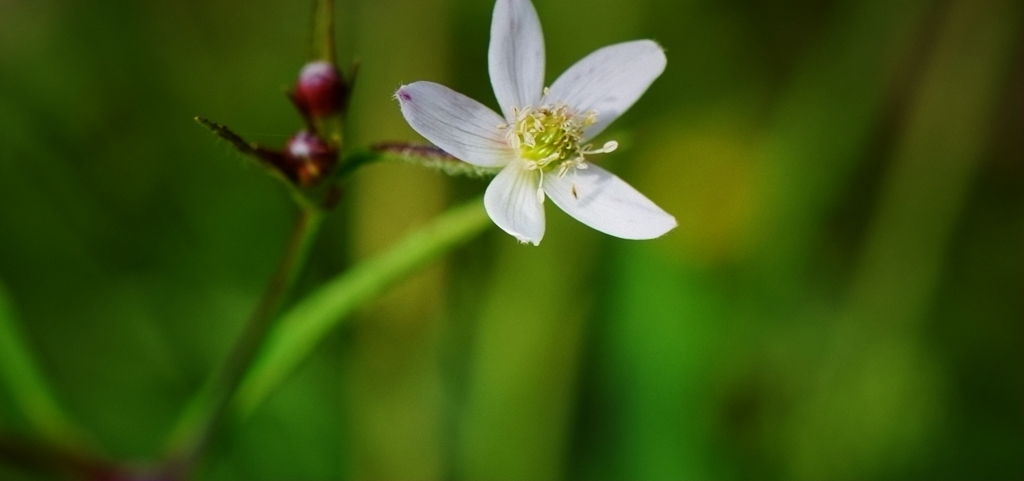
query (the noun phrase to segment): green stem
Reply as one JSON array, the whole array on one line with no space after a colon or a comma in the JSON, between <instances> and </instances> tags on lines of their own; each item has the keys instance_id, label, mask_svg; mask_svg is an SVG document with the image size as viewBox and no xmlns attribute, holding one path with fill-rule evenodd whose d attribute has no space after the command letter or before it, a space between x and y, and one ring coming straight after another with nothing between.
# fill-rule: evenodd
<instances>
[{"instance_id":1,"label":"green stem","mask_svg":"<svg viewBox=\"0 0 1024 481\"><path fill-rule=\"evenodd\" d=\"M334 24L335 20L334 11L334 0L314 0L313 11L311 19L310 56L310 60L323 60L331 62L332 64L336 63L335 42L335 31Z\"/></svg>"},{"instance_id":2,"label":"green stem","mask_svg":"<svg viewBox=\"0 0 1024 481\"><path fill-rule=\"evenodd\" d=\"M15 403L25 417L34 432L50 443L69 448L82 445L80 432L61 408L37 364L30 347L17 321L12 302L4 286L0 282L0 379L6 385Z\"/></svg>"},{"instance_id":3,"label":"green stem","mask_svg":"<svg viewBox=\"0 0 1024 481\"><path fill-rule=\"evenodd\" d=\"M286 312L268 335L257 358L239 387L233 406L236 421L241 421L253 412L261 403L313 350L331 330L341 325L353 311L388 288L447 252L480 234L490 223L481 199L476 199L443 214L426 227L408 237L383 255L364 261L325 284Z\"/></svg>"},{"instance_id":4,"label":"green stem","mask_svg":"<svg viewBox=\"0 0 1024 481\"><path fill-rule=\"evenodd\" d=\"M484 178L494 176L500 169L496 169L480 167L461 161L435 146L400 142L382 142L365 149L352 152L343 159L336 177L344 178L365 165L379 161L397 161L416 165L441 172L451 176L464 176L476 178Z\"/></svg>"},{"instance_id":5,"label":"green stem","mask_svg":"<svg viewBox=\"0 0 1024 481\"><path fill-rule=\"evenodd\" d=\"M169 452L173 453L169 468L172 473L180 476L189 472L206 449L223 420L229 403L251 364L272 323L304 264L311 246L322 223L324 212L311 207L303 207L294 227L286 249L271 283L219 371L209 379L201 392L191 401L172 432Z\"/></svg>"},{"instance_id":6,"label":"green stem","mask_svg":"<svg viewBox=\"0 0 1024 481\"><path fill-rule=\"evenodd\" d=\"M48 441L31 438L0 432L0 462L13 468L30 473L40 474L46 479L120 479L115 476L124 470L111 460L82 450L55 445Z\"/></svg>"}]
</instances>

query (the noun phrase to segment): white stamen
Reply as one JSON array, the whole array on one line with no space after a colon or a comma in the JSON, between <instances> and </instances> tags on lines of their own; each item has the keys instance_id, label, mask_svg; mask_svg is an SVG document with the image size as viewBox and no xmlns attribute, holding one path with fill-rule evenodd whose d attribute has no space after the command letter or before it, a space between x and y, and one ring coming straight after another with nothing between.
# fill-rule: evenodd
<instances>
[{"instance_id":1,"label":"white stamen","mask_svg":"<svg viewBox=\"0 0 1024 481\"><path fill-rule=\"evenodd\" d=\"M591 144L584 146L581 153L586 155L591 154L596 154L609 153L615 151L618 147L618 143L615 141L608 141L599 149L593 149Z\"/></svg>"},{"instance_id":2,"label":"white stamen","mask_svg":"<svg viewBox=\"0 0 1024 481\"><path fill-rule=\"evenodd\" d=\"M592 144L582 145L585 129L596 122L598 117L597 112L592 110L578 114L566 105L552 105L530 106L511 109L515 116L515 123L510 125L506 133L509 144L519 152L520 158L526 161L529 170L539 170L542 174L555 164L559 165L558 175L563 176L572 168L585 169L586 155L608 153L617 149L618 143L614 141L607 142L600 148L595 149Z\"/></svg>"},{"instance_id":3,"label":"white stamen","mask_svg":"<svg viewBox=\"0 0 1024 481\"><path fill-rule=\"evenodd\" d=\"M540 171L540 178L538 184L537 193L537 197L538 203L544 203L545 199L545 195L543 189L543 183L544 175L543 171Z\"/></svg>"}]
</instances>

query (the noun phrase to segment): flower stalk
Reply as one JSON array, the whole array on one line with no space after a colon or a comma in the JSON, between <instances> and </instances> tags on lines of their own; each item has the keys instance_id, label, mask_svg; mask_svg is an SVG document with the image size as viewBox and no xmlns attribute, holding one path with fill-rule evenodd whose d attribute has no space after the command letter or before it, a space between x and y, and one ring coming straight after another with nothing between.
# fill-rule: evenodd
<instances>
[{"instance_id":1,"label":"flower stalk","mask_svg":"<svg viewBox=\"0 0 1024 481\"><path fill-rule=\"evenodd\" d=\"M381 255L362 261L323 285L290 308L273 327L249 371L239 387L233 407L238 421L248 417L263 401L333 329L340 327L353 311L408 276L452 250L479 236L489 225L489 219L482 205L481 199L477 198L449 210Z\"/></svg>"},{"instance_id":2,"label":"flower stalk","mask_svg":"<svg viewBox=\"0 0 1024 481\"><path fill-rule=\"evenodd\" d=\"M342 177L349 175L358 169L368 164L380 161L393 161L411 164L437 171L450 176L461 176L475 178L486 178L494 176L499 170L476 166L462 161L441 149L431 145L417 144L402 142L382 142L373 145L366 149L359 150L346 157L342 162L338 175Z\"/></svg>"}]
</instances>

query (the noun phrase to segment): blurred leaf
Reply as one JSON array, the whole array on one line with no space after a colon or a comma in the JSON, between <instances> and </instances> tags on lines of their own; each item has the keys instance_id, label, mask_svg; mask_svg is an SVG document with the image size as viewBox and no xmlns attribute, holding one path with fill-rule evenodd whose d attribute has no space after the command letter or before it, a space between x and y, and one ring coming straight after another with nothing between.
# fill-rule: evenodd
<instances>
[{"instance_id":1,"label":"blurred leaf","mask_svg":"<svg viewBox=\"0 0 1024 481\"><path fill-rule=\"evenodd\" d=\"M758 206L756 202L762 193L755 189L761 186L752 150L753 131L730 114L727 122L716 121L705 116L689 123L667 123L656 128L644 148L643 163L633 168L637 187L678 219L679 226L660 244L673 250L675 257L691 265L707 267L735 264L749 257L751 245L759 240L749 234ZM665 158L686 159L670 170L675 175L666 175L666 164L653 161Z\"/></svg>"},{"instance_id":2,"label":"blurred leaf","mask_svg":"<svg viewBox=\"0 0 1024 481\"><path fill-rule=\"evenodd\" d=\"M930 435L938 428L942 406L942 382L935 360L918 345L920 331L945 266L949 244L982 156L986 153L1008 65L1019 44L1024 9L1017 0L957 1L948 6L905 128L905 134L885 180L878 209L850 290L843 321L815 394L798 413L799 430L794 440L796 476L807 478L834 477L869 478L925 460Z\"/></svg>"},{"instance_id":3,"label":"blurred leaf","mask_svg":"<svg viewBox=\"0 0 1024 481\"><path fill-rule=\"evenodd\" d=\"M467 383L468 391L458 434L456 471L461 478L494 480L561 479L566 473L582 346L595 299L593 262L597 255L597 233L560 213L555 213L549 204L547 229L550 233L538 247L525 247L503 236L494 268L493 280L483 292L481 312L471 314L476 321Z\"/></svg>"},{"instance_id":4,"label":"blurred leaf","mask_svg":"<svg viewBox=\"0 0 1024 481\"><path fill-rule=\"evenodd\" d=\"M766 198L760 202L759 231L755 237L761 240L766 258L766 275L777 279L782 273L795 274L803 269L812 242L838 200L854 169L867 150L892 85L925 19L931 0L856 0L839 2L833 8L832 16L816 45L801 59L793 78L782 94L760 155L765 170L760 176L766 183Z\"/></svg>"},{"instance_id":5,"label":"blurred leaf","mask_svg":"<svg viewBox=\"0 0 1024 481\"><path fill-rule=\"evenodd\" d=\"M991 0L983 2L960 0L951 5L944 19L940 36L931 54L925 75L914 99L902 142L898 145L882 191L878 210L869 232L860 265L850 288L850 311L879 331L891 331L895 322L902 328L910 328L921 322L943 268L953 229L958 221L977 170L995 131L995 114L1001 103L1000 95L1019 47L1024 9L1018 0Z\"/></svg>"},{"instance_id":6,"label":"blurred leaf","mask_svg":"<svg viewBox=\"0 0 1024 481\"><path fill-rule=\"evenodd\" d=\"M725 477L716 469L717 453L712 441L718 413L713 403L715 366L719 363L727 310L720 282L712 272L681 266L667 261L653 245L629 245L618 251L609 313L608 338L611 342L607 368L616 385L624 387L608 394L615 400L617 423L609 428L617 434L615 441L617 458L609 461L620 471L614 479L709 479Z\"/></svg>"}]
</instances>

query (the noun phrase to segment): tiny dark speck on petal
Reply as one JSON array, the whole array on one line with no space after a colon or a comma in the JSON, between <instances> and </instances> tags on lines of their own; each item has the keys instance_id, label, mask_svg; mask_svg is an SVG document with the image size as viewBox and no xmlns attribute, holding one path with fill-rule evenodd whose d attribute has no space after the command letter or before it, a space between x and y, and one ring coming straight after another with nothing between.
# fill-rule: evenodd
<instances>
[{"instance_id":1,"label":"tiny dark speck on petal","mask_svg":"<svg viewBox=\"0 0 1024 481\"><path fill-rule=\"evenodd\" d=\"M404 91L399 91L398 96L403 100L409 101L411 100L411 96L408 92Z\"/></svg>"}]
</instances>

